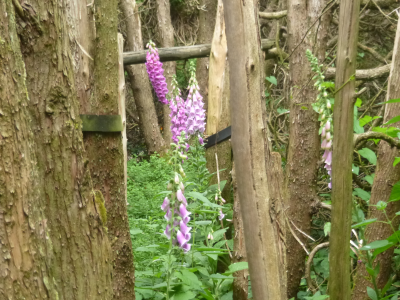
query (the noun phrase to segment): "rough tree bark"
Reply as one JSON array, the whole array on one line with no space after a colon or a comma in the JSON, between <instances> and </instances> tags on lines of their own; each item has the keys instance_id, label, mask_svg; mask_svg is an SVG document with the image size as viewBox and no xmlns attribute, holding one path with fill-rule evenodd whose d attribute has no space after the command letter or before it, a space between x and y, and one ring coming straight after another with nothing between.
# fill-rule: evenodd
<instances>
[{"instance_id":1,"label":"rough tree bark","mask_svg":"<svg viewBox=\"0 0 400 300\"><path fill-rule=\"evenodd\" d=\"M139 116L140 125L143 132L146 145L149 153L153 153L155 152L162 153L165 149L165 143L161 134L153 99L151 86L144 63L139 65L131 66L125 66L128 73L134 99ZM127 51L138 51L143 50L143 45L140 16L135 0L121 0L120 5L126 21L127 39Z\"/></svg>"},{"instance_id":2,"label":"rough tree bark","mask_svg":"<svg viewBox=\"0 0 400 300\"><path fill-rule=\"evenodd\" d=\"M329 271L330 271L328 288L331 300L345 300L350 299L350 248L349 246L351 227L352 193L352 169L353 147L353 101L355 93L355 80L350 78L355 75L357 49L360 0L341 0L340 4L338 41L336 78L335 82L336 88L335 102L333 120L334 131L332 169L332 210L329 259L330 263Z\"/></svg>"},{"instance_id":3,"label":"rough tree bark","mask_svg":"<svg viewBox=\"0 0 400 300\"><path fill-rule=\"evenodd\" d=\"M385 141L381 141L379 145L377 165L369 203L370 207L369 218L376 218L380 221L387 221L383 213L371 205L376 205L378 201L388 201L393 185L400 180L400 165L393 167L394 158L399 156L399 149L392 147ZM398 22L392 61L392 66L388 85L387 96L387 100L400 98L400 88L399 84L400 78L400 22ZM389 279L392 272L392 259L394 248L391 248L379 255L374 263L380 263L380 271L377 280L378 288L383 288ZM367 286L372 287L371 281L367 279L369 276L364 265L358 265L354 289L352 299L357 300L369 299L367 292ZM383 240L393 234L391 227L386 224L377 222L366 227L365 240L369 243L378 240ZM386 104L384 119L384 123L396 116L400 115L400 103ZM388 203L386 210L387 214L390 219L394 218L396 212L400 211L400 201ZM396 218L393 223L393 228L398 228L399 224L399 218ZM400 121L390 126L400 127Z\"/></svg>"},{"instance_id":4,"label":"rough tree bark","mask_svg":"<svg viewBox=\"0 0 400 300\"><path fill-rule=\"evenodd\" d=\"M214 29L216 24L218 0L200 0L200 7L204 8L199 10L199 26L197 36L197 44L207 44L211 42L215 33ZM198 58L197 63L196 76L205 105L204 107L208 112L209 76L209 58Z\"/></svg>"},{"instance_id":5,"label":"rough tree bark","mask_svg":"<svg viewBox=\"0 0 400 300\"><path fill-rule=\"evenodd\" d=\"M172 25L171 19L170 8L170 0L156 0L157 5L157 9L158 29L160 33L161 45L163 47L174 47L174 29ZM163 105L163 116L164 120L163 129L163 134L165 142L168 147L172 141L171 125L170 110L168 105ZM176 63L177 62L173 61L163 63L164 70L164 74L166 78L168 89L170 91L172 91L172 77L176 71Z\"/></svg>"},{"instance_id":6,"label":"rough tree bark","mask_svg":"<svg viewBox=\"0 0 400 300\"><path fill-rule=\"evenodd\" d=\"M279 235L283 222L279 218L282 214L280 209L282 198L280 193L281 183L276 173L268 139L268 128L265 123L265 105L263 99L264 88L262 75L262 58L260 49L261 45L258 22L258 11L253 0L225 0L224 4L230 71L232 136L232 142L237 176L238 192L242 212L246 249L249 265L253 296L254 300L273 300L286 299L286 283L284 261L285 253Z\"/></svg>"},{"instance_id":7,"label":"rough tree bark","mask_svg":"<svg viewBox=\"0 0 400 300\"><path fill-rule=\"evenodd\" d=\"M85 147L89 160L94 188L103 194L107 213L107 221L108 235L111 242L113 253L112 257L113 269L113 299L132 299L134 295L134 274L133 255L128 223L126 203L126 189L124 161L123 138L121 132L111 133L102 133L86 132L84 136ZM119 115L120 111L118 103L119 89L119 61L117 33L118 19L117 14L118 0L95 0L96 47L94 58L94 81L92 98L90 100L90 105L85 107L83 114L104 115Z\"/></svg>"},{"instance_id":8,"label":"rough tree bark","mask_svg":"<svg viewBox=\"0 0 400 300\"><path fill-rule=\"evenodd\" d=\"M312 25L320 16L327 2L328 1L289 0L288 5L288 46L290 55L289 66L291 93L290 113L289 120L290 128L285 181L287 213L289 219L294 222L297 228L310 235L312 214L312 203L316 197L318 165L320 145L320 141L318 133L319 128L318 115L310 105L316 101L317 90L309 82L313 75L310 65L305 54L307 49L312 50L322 62L324 58L327 40L328 18L323 18L313 26ZM296 297L300 281L304 273L306 253L303 248L289 230L286 230L287 254L288 298ZM299 233L298 237L303 244L307 244L308 238ZM308 109L303 109L304 105Z\"/></svg>"},{"instance_id":9,"label":"rough tree bark","mask_svg":"<svg viewBox=\"0 0 400 300\"><path fill-rule=\"evenodd\" d=\"M66 300L109 299L112 292L110 248L101 215L101 203L97 203L92 189L82 141L81 124L79 117L79 106L76 95L75 82L65 5L53 0L25 1L23 10L18 1L6 0L0 2L0 83L0 184L0 230L1 248L0 268L1 272L0 299L61 299ZM22 44L17 34L17 22ZM19 14L16 18L14 7Z\"/></svg>"}]
</instances>

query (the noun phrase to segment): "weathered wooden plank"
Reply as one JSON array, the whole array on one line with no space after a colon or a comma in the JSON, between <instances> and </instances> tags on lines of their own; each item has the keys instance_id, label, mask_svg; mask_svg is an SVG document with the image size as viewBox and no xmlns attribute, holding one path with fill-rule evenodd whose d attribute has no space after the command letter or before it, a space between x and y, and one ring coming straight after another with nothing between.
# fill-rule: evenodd
<instances>
[{"instance_id":1,"label":"weathered wooden plank","mask_svg":"<svg viewBox=\"0 0 400 300\"><path fill-rule=\"evenodd\" d=\"M188 59L192 58L209 57L211 49L211 44L202 44L204 45L199 45L179 47L163 48L159 48L160 61L164 62L167 61L174 61ZM146 56L147 50L142 51L128 52L123 53L123 57L124 65L140 64L146 62ZM261 49L265 51L270 49L274 47L276 41L269 39L262 39L261 42Z\"/></svg>"},{"instance_id":2,"label":"weathered wooden plank","mask_svg":"<svg viewBox=\"0 0 400 300\"><path fill-rule=\"evenodd\" d=\"M82 122L82 132L119 132L123 131L123 127L121 115L80 115Z\"/></svg>"}]
</instances>

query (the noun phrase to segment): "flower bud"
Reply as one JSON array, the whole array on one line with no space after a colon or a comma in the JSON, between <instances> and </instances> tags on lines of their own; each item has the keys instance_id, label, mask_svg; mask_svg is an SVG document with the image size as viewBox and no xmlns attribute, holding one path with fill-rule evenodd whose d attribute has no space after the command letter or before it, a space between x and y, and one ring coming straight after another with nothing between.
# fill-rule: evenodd
<instances>
[{"instance_id":1,"label":"flower bud","mask_svg":"<svg viewBox=\"0 0 400 300\"><path fill-rule=\"evenodd\" d=\"M179 186L182 191L184 192L184 186L182 182L180 182Z\"/></svg>"},{"instance_id":2,"label":"flower bud","mask_svg":"<svg viewBox=\"0 0 400 300\"><path fill-rule=\"evenodd\" d=\"M329 108L331 108L331 104L330 101L327 101L327 108L331 109Z\"/></svg>"},{"instance_id":3,"label":"flower bud","mask_svg":"<svg viewBox=\"0 0 400 300\"><path fill-rule=\"evenodd\" d=\"M175 173L175 177L174 180L176 184L179 184L180 182L179 177L177 173Z\"/></svg>"}]
</instances>

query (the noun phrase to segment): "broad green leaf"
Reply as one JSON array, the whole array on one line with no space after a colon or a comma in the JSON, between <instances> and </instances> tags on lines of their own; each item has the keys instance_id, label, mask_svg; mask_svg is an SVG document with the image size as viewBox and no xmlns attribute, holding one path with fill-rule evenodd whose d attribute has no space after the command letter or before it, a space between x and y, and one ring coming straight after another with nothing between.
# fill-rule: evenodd
<instances>
[{"instance_id":1,"label":"broad green leaf","mask_svg":"<svg viewBox=\"0 0 400 300\"><path fill-rule=\"evenodd\" d=\"M382 103L382 104L389 103L395 103L400 102L400 98L396 98L398 99L393 99L383 102Z\"/></svg>"},{"instance_id":2,"label":"broad green leaf","mask_svg":"<svg viewBox=\"0 0 400 300\"><path fill-rule=\"evenodd\" d=\"M372 185L373 183L374 178L375 174L375 173L371 175L368 175L363 178L362 179L368 182L368 183Z\"/></svg>"},{"instance_id":3,"label":"broad green leaf","mask_svg":"<svg viewBox=\"0 0 400 300\"><path fill-rule=\"evenodd\" d=\"M280 108L277 109L278 114L281 114L290 111L288 109Z\"/></svg>"},{"instance_id":4,"label":"broad green leaf","mask_svg":"<svg viewBox=\"0 0 400 300\"><path fill-rule=\"evenodd\" d=\"M364 133L364 128L360 126L358 118L358 113L357 106L354 106L354 112L353 116L354 122L353 128L354 132L358 134L363 133Z\"/></svg>"},{"instance_id":5,"label":"broad green leaf","mask_svg":"<svg viewBox=\"0 0 400 300\"><path fill-rule=\"evenodd\" d=\"M400 157L395 157L394 164L393 162L393 167L395 167L400 161Z\"/></svg>"},{"instance_id":6,"label":"broad green leaf","mask_svg":"<svg viewBox=\"0 0 400 300\"><path fill-rule=\"evenodd\" d=\"M363 127L364 126L371 121L372 121L372 117L368 115L365 116L359 120L360 127L361 126Z\"/></svg>"},{"instance_id":7,"label":"broad green leaf","mask_svg":"<svg viewBox=\"0 0 400 300\"><path fill-rule=\"evenodd\" d=\"M359 188L355 188L353 194L354 195L355 195L368 202L371 196L372 195L368 192L363 190L364 189Z\"/></svg>"},{"instance_id":8,"label":"broad green leaf","mask_svg":"<svg viewBox=\"0 0 400 300\"><path fill-rule=\"evenodd\" d=\"M363 157L367 159L371 164L376 165L377 159L376 155L373 151L368 148L364 148L358 151L358 153Z\"/></svg>"},{"instance_id":9,"label":"broad green leaf","mask_svg":"<svg viewBox=\"0 0 400 300\"><path fill-rule=\"evenodd\" d=\"M221 300L232 300L233 298L233 291L231 291L225 294L221 297Z\"/></svg>"},{"instance_id":10,"label":"broad green leaf","mask_svg":"<svg viewBox=\"0 0 400 300\"><path fill-rule=\"evenodd\" d=\"M176 300L188 300L192 299L196 297L196 294L190 291L183 291L185 292L181 292L174 294L173 299Z\"/></svg>"},{"instance_id":11,"label":"broad green leaf","mask_svg":"<svg viewBox=\"0 0 400 300\"><path fill-rule=\"evenodd\" d=\"M328 236L331 230L331 222L326 222L324 225L324 232L325 236Z\"/></svg>"},{"instance_id":12,"label":"broad green leaf","mask_svg":"<svg viewBox=\"0 0 400 300\"><path fill-rule=\"evenodd\" d=\"M130 234L133 235L140 234L144 232L140 229L136 228L132 228L131 230L130 228Z\"/></svg>"},{"instance_id":13,"label":"broad green leaf","mask_svg":"<svg viewBox=\"0 0 400 300\"><path fill-rule=\"evenodd\" d=\"M391 275L388 281L384 287L381 292L381 295L385 295L387 290L389 289L392 283L393 276L392 278Z\"/></svg>"},{"instance_id":14,"label":"broad green leaf","mask_svg":"<svg viewBox=\"0 0 400 300\"><path fill-rule=\"evenodd\" d=\"M359 175L359 167L354 165L353 163L352 168L352 172L357 175Z\"/></svg>"},{"instance_id":15,"label":"broad green leaf","mask_svg":"<svg viewBox=\"0 0 400 300\"><path fill-rule=\"evenodd\" d=\"M400 200L400 181L396 182L398 183L395 183L393 187L392 188L392 189L388 202L395 201L396 201Z\"/></svg>"},{"instance_id":16,"label":"broad green leaf","mask_svg":"<svg viewBox=\"0 0 400 300\"><path fill-rule=\"evenodd\" d=\"M371 129L371 130L375 132L381 132L386 134L390 136L391 137L396 138L398 133L400 132L400 129L399 129L395 127L383 128L385 127L375 127Z\"/></svg>"},{"instance_id":17,"label":"broad green leaf","mask_svg":"<svg viewBox=\"0 0 400 300\"><path fill-rule=\"evenodd\" d=\"M377 221L377 218L373 218L375 219L371 219L365 220L356 224L352 225L351 229L355 229L366 226L373 223Z\"/></svg>"},{"instance_id":18,"label":"broad green leaf","mask_svg":"<svg viewBox=\"0 0 400 300\"><path fill-rule=\"evenodd\" d=\"M275 85L277 85L277 81L276 77L272 76L268 76L270 77L266 77L266 80Z\"/></svg>"},{"instance_id":19,"label":"broad green leaf","mask_svg":"<svg viewBox=\"0 0 400 300\"><path fill-rule=\"evenodd\" d=\"M218 274L214 274L210 275L210 278L215 279L232 279L236 278L232 276L228 276L217 273Z\"/></svg>"},{"instance_id":20,"label":"broad green leaf","mask_svg":"<svg viewBox=\"0 0 400 300\"><path fill-rule=\"evenodd\" d=\"M375 290L368 286L367 289L367 293L369 297L373 300L378 300L378 297L375 291Z\"/></svg>"},{"instance_id":21,"label":"broad green leaf","mask_svg":"<svg viewBox=\"0 0 400 300\"><path fill-rule=\"evenodd\" d=\"M228 228L226 228L218 230L213 233L214 241L214 242L218 242L219 240L223 238L224 233L226 232Z\"/></svg>"},{"instance_id":22,"label":"broad green leaf","mask_svg":"<svg viewBox=\"0 0 400 300\"><path fill-rule=\"evenodd\" d=\"M208 225L212 223L212 221L207 221L209 220L205 221L196 221L194 222L196 226L197 225Z\"/></svg>"},{"instance_id":23,"label":"broad green leaf","mask_svg":"<svg viewBox=\"0 0 400 300\"><path fill-rule=\"evenodd\" d=\"M246 262L236 262L238 263L234 263L229 266L229 270L230 272L234 272L243 270L248 269L248 263Z\"/></svg>"},{"instance_id":24,"label":"broad green leaf","mask_svg":"<svg viewBox=\"0 0 400 300\"><path fill-rule=\"evenodd\" d=\"M206 253L207 256L216 261L218 260L218 254L214 254Z\"/></svg>"},{"instance_id":25,"label":"broad green leaf","mask_svg":"<svg viewBox=\"0 0 400 300\"><path fill-rule=\"evenodd\" d=\"M400 120L400 116L397 116L393 118L384 124L383 124L384 126L399 122Z\"/></svg>"},{"instance_id":26,"label":"broad green leaf","mask_svg":"<svg viewBox=\"0 0 400 300\"><path fill-rule=\"evenodd\" d=\"M357 98L355 104L356 107L361 107L362 104L362 100L359 98Z\"/></svg>"},{"instance_id":27,"label":"broad green leaf","mask_svg":"<svg viewBox=\"0 0 400 300\"><path fill-rule=\"evenodd\" d=\"M212 247L198 247L200 248L195 248L196 250L201 252L208 251L215 251L219 252L224 251L228 251L227 249L223 249Z\"/></svg>"},{"instance_id":28,"label":"broad green leaf","mask_svg":"<svg viewBox=\"0 0 400 300\"><path fill-rule=\"evenodd\" d=\"M186 269L182 268L181 273L182 273L182 277L181 279L183 283L196 289L200 288L201 287L201 283L198 278L195 274L191 272Z\"/></svg>"},{"instance_id":29,"label":"broad green leaf","mask_svg":"<svg viewBox=\"0 0 400 300\"><path fill-rule=\"evenodd\" d=\"M369 250L381 248L387 246L389 244L388 240L378 240L366 245L359 250Z\"/></svg>"},{"instance_id":30,"label":"broad green leaf","mask_svg":"<svg viewBox=\"0 0 400 300\"><path fill-rule=\"evenodd\" d=\"M387 250L395 245L396 244L389 241L389 244L384 247L376 249L373 253L373 257L375 257L381 253Z\"/></svg>"},{"instance_id":31,"label":"broad green leaf","mask_svg":"<svg viewBox=\"0 0 400 300\"><path fill-rule=\"evenodd\" d=\"M214 203L212 203L202 194L198 192L189 192L188 195L189 196L199 200L202 201L205 206L214 207L222 208L222 206L220 206Z\"/></svg>"},{"instance_id":32,"label":"broad green leaf","mask_svg":"<svg viewBox=\"0 0 400 300\"><path fill-rule=\"evenodd\" d=\"M214 214L219 214L219 213L218 211L204 210L194 210L195 213L199 213Z\"/></svg>"}]
</instances>

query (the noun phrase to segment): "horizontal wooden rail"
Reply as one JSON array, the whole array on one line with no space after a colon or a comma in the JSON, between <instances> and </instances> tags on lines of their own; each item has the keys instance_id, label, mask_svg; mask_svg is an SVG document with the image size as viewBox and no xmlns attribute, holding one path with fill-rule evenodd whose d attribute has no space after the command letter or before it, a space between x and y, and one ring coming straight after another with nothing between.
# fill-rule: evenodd
<instances>
[{"instance_id":1,"label":"horizontal wooden rail","mask_svg":"<svg viewBox=\"0 0 400 300\"><path fill-rule=\"evenodd\" d=\"M209 57L211 49L211 44L202 44L204 45L199 45L179 47L163 48L159 48L160 61L174 61L188 59L192 58ZM123 52L123 59L124 65L141 64L146 62L146 49L141 51L131 52ZM275 41L271 39L261 39L261 49L265 51L270 49L274 47Z\"/></svg>"}]
</instances>

